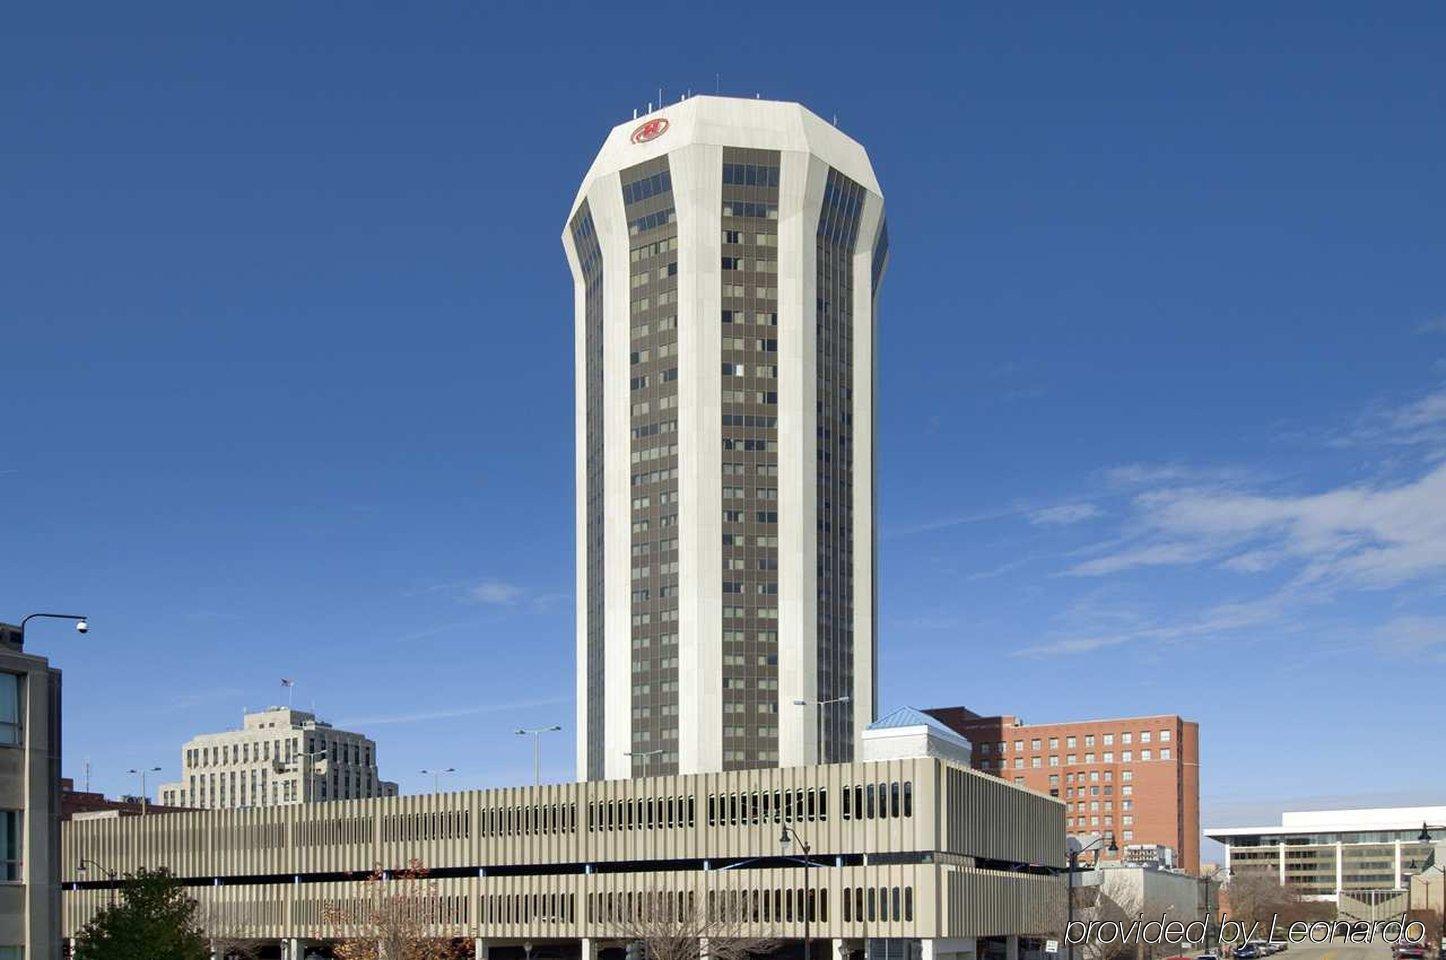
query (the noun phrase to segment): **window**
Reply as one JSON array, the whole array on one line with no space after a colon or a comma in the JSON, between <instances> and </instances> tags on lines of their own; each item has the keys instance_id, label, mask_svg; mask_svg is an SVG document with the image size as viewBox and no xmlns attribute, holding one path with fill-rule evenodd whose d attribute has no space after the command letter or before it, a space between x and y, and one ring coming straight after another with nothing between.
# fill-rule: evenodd
<instances>
[{"instance_id":1,"label":"window","mask_svg":"<svg viewBox=\"0 0 1446 960\"><path fill-rule=\"evenodd\" d=\"M0 810L0 882L22 882L23 837L22 826L23 813L17 810Z\"/></svg>"},{"instance_id":2,"label":"window","mask_svg":"<svg viewBox=\"0 0 1446 960\"><path fill-rule=\"evenodd\" d=\"M0 745L20 745L23 741L23 733L21 721L21 676L14 674L0 673Z\"/></svg>"},{"instance_id":3,"label":"window","mask_svg":"<svg viewBox=\"0 0 1446 960\"><path fill-rule=\"evenodd\" d=\"M1159 741L1163 743L1171 741L1171 731L1167 730L1161 730L1159 733Z\"/></svg>"},{"instance_id":4,"label":"window","mask_svg":"<svg viewBox=\"0 0 1446 960\"><path fill-rule=\"evenodd\" d=\"M1159 751L1161 760L1170 760L1172 756L1170 748L1163 748Z\"/></svg>"}]
</instances>

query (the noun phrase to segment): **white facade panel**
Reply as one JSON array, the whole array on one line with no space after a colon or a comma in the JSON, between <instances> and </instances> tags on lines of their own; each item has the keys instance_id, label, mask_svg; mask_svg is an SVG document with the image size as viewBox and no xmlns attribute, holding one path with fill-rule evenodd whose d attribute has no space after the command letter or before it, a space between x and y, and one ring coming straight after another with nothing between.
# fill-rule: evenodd
<instances>
[{"instance_id":1,"label":"white facade panel","mask_svg":"<svg viewBox=\"0 0 1446 960\"><path fill-rule=\"evenodd\" d=\"M873 718L875 706L873 409L875 400L872 257L883 220L883 201L864 148L795 103L697 96L614 128L587 174L573 211L586 199L603 251L604 341L603 360L605 543L604 685L588 690L586 607L586 376L583 286L576 253L564 237L577 285L578 566L579 775L586 778L591 698L603 700L604 778L629 777L640 770L631 752L650 756L648 773L692 773L753 766L800 765L818 761L816 709L794 705L821 697L819 578L821 559L819 462L825 455L819 417L819 231L832 175L847 177L864 198L847 212L858 236L851 251L851 435L830 440L851 448L847 480L852 486L852 658L848 713L855 739ZM676 421L632 401L643 371L638 329L661 310L651 254L629 255L670 230L676 235ZM756 215L759 226L740 231L764 253L731 280L721 261L740 241L724 239L724 165L741 150L776 153L776 215L730 213L728 224ZM633 515L646 495L634 488L638 453L656 454L659 438L638 431L656 426L676 430L676 569L661 556L668 534L641 533ZM665 563L676 576L676 658L657 650L658 624L646 638L636 637L635 603L655 604L660 594L637 589L637 577L655 577ZM776 751L758 746L764 736L736 732L767 730L755 714L728 717L725 684L755 682L749 672L776 668L776 691L760 685L758 696L777 701ZM746 502L724 503L743 480L725 480L724 445L756 427L776 448L776 479L747 457ZM756 326L768 310L751 306L749 324L724 331L720 315L730 304L764 297L763 263L770 264L776 328ZM776 597L755 581L771 558L754 550L758 525L776 524ZM777 609L776 630L752 623L727 650L723 633L744 619L724 612L748 602L748 610ZM725 376L720 370L739 342L776 352ZM725 564L724 536L747 526L747 568ZM657 687L676 698L675 728L658 741ZM674 216L629 229L628 218L664 212L668 200ZM624 203L623 185L661 176L647 190ZM828 760L848 760L853 742L835 742ZM776 390L757 379L776 365ZM845 550L836 526L829 550ZM658 683L659 671L676 669L676 679ZM849 591L834 589L834 610ZM634 702L640 688L651 696L649 703ZM730 563L743 563L741 547Z\"/></svg>"}]
</instances>

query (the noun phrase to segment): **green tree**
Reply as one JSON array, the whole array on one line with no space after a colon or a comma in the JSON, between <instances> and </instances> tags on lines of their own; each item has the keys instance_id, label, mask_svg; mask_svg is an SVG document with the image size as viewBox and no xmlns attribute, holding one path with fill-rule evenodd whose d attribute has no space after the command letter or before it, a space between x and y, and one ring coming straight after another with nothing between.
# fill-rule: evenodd
<instances>
[{"instance_id":1,"label":"green tree","mask_svg":"<svg viewBox=\"0 0 1446 960\"><path fill-rule=\"evenodd\" d=\"M196 925L197 902L185 895L178 881L165 869L151 871L143 869L124 879L120 902L105 907L82 929L76 939L75 960L210 960L209 942Z\"/></svg>"}]
</instances>

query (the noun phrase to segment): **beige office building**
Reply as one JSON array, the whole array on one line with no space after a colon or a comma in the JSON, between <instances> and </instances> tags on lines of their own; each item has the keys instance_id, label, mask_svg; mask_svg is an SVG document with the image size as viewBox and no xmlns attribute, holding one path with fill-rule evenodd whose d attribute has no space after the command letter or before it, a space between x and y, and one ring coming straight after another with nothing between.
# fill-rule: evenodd
<instances>
[{"instance_id":1,"label":"beige office building","mask_svg":"<svg viewBox=\"0 0 1446 960\"><path fill-rule=\"evenodd\" d=\"M211 809L276 806L334 800L396 796L397 784L379 780L375 742L362 734L339 730L310 713L285 707L273 707L244 715L242 729L197 736L185 744L181 753L181 780L158 786L156 801L162 805Z\"/></svg>"},{"instance_id":2,"label":"beige office building","mask_svg":"<svg viewBox=\"0 0 1446 960\"><path fill-rule=\"evenodd\" d=\"M615 126L584 178L562 237L575 282L578 772L586 780L851 761L858 735L875 717L874 353L877 293L889 254L881 191L864 147L797 103L699 95Z\"/></svg>"},{"instance_id":3,"label":"beige office building","mask_svg":"<svg viewBox=\"0 0 1446 960\"><path fill-rule=\"evenodd\" d=\"M1358 902L1396 902L1404 909L1405 893L1412 876L1438 870L1446 857L1446 806L1435 806L1283 812L1279 825L1205 828L1204 836L1225 846L1225 869L1231 877L1261 873L1309 898L1344 903L1348 897ZM1435 827L1423 841L1419 836L1426 827Z\"/></svg>"},{"instance_id":4,"label":"beige office building","mask_svg":"<svg viewBox=\"0 0 1446 960\"><path fill-rule=\"evenodd\" d=\"M265 941L269 955L295 959L337 937L366 935L366 928L339 925L338 919L366 914L374 891L364 879L373 869L400 870L416 857L432 872L428 881L386 880L386 891L413 897L431 936L476 938L476 955L494 960L620 958L630 916L661 902L688 904L705 917L733 917L732 935L782 939L795 954L806 935L819 960L854 960L868 943L870 960L991 960L1020 956L1022 938L1058 935L1063 917L1064 812L1060 802L941 758L927 756L844 764L651 777L244 810L204 811L65 823L64 864L91 857L121 872L166 866L185 881L211 936ZM66 868L65 935L72 936L107 901L109 884ZM798 838L788 850L779 841L785 826ZM897 728L886 747L898 750Z\"/></svg>"},{"instance_id":5,"label":"beige office building","mask_svg":"<svg viewBox=\"0 0 1446 960\"><path fill-rule=\"evenodd\" d=\"M60 960L60 939L59 828L61 741L61 675L45 658L24 653L20 628L0 623L0 960Z\"/></svg>"}]
</instances>

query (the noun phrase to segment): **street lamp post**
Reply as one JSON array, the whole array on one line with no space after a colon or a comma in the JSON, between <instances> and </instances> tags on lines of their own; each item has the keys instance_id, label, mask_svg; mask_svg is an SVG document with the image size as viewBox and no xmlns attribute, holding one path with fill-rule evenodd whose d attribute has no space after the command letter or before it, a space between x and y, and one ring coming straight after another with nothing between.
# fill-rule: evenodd
<instances>
[{"instance_id":1,"label":"street lamp post","mask_svg":"<svg viewBox=\"0 0 1446 960\"><path fill-rule=\"evenodd\" d=\"M1440 939L1438 946L1438 956L1446 956L1446 864L1441 856L1433 856L1442 876L1442 923ZM1430 830L1446 830L1446 825L1433 825L1423 822L1421 831L1417 838L1418 842L1426 843L1433 842ZM1428 896L1426 909L1429 909L1429 894Z\"/></svg>"},{"instance_id":2,"label":"street lamp post","mask_svg":"<svg viewBox=\"0 0 1446 960\"><path fill-rule=\"evenodd\" d=\"M419 772L423 775L431 775L433 779L433 794L440 793L440 777L444 775L449 775L456 772L455 768L449 767L444 769L434 770L430 770L424 769Z\"/></svg>"},{"instance_id":3,"label":"street lamp post","mask_svg":"<svg viewBox=\"0 0 1446 960\"><path fill-rule=\"evenodd\" d=\"M75 869L79 873L88 873L87 864L94 867L106 876L112 885L109 889L109 902L114 906L115 898L115 889L114 884L117 878L117 872L89 858L82 858Z\"/></svg>"},{"instance_id":4,"label":"street lamp post","mask_svg":"<svg viewBox=\"0 0 1446 960\"><path fill-rule=\"evenodd\" d=\"M74 621L76 630L83 634L87 633L89 628L87 616L79 615L40 612L29 614L22 619L18 625L20 638L20 643L23 649L26 626L30 620L42 618Z\"/></svg>"},{"instance_id":5,"label":"street lamp post","mask_svg":"<svg viewBox=\"0 0 1446 960\"><path fill-rule=\"evenodd\" d=\"M534 785L540 785L541 780L540 769L540 739L542 734L550 732L557 732L563 728L559 725L553 725L548 727L527 729L523 728L515 730L515 734L519 736L531 736L533 740L533 753Z\"/></svg>"},{"instance_id":6,"label":"street lamp post","mask_svg":"<svg viewBox=\"0 0 1446 960\"><path fill-rule=\"evenodd\" d=\"M1412 889L1414 876L1418 869L1418 861L1413 858L1408 864L1406 868L1409 872L1406 876L1405 884L1406 890L1406 902L1405 913L1407 922L1409 922L1412 905Z\"/></svg>"},{"instance_id":7,"label":"street lamp post","mask_svg":"<svg viewBox=\"0 0 1446 960\"><path fill-rule=\"evenodd\" d=\"M147 790L147 778L149 773L160 772L162 768L157 766L150 768L131 769L127 772L132 775L139 775L141 787L140 793L141 805L141 815L145 816L147 812L147 805L148 801Z\"/></svg>"},{"instance_id":8,"label":"street lamp post","mask_svg":"<svg viewBox=\"0 0 1446 960\"><path fill-rule=\"evenodd\" d=\"M795 699L793 702L795 706L805 706L813 705L816 709L816 763L821 764L825 763L823 731L823 711L826 706L842 703L849 703L851 698L847 695L827 699L812 701L805 699Z\"/></svg>"},{"instance_id":9,"label":"street lamp post","mask_svg":"<svg viewBox=\"0 0 1446 960\"><path fill-rule=\"evenodd\" d=\"M646 751L629 751L624 755L633 758L641 758L642 762L642 776L646 776L649 762L653 756L661 755L665 751L660 748Z\"/></svg>"},{"instance_id":10,"label":"street lamp post","mask_svg":"<svg viewBox=\"0 0 1446 960\"><path fill-rule=\"evenodd\" d=\"M1068 854L1067 895L1067 922L1063 937L1069 949L1069 960L1074 960L1074 945L1069 938L1069 932L1074 919L1073 888L1073 877L1079 870L1079 855L1094 849L1096 853L1096 863L1098 859L1099 845L1108 840L1107 850L1111 853L1119 852L1112 833L1106 837L1098 837L1089 844L1077 850L1071 849Z\"/></svg>"},{"instance_id":11,"label":"street lamp post","mask_svg":"<svg viewBox=\"0 0 1446 960\"><path fill-rule=\"evenodd\" d=\"M791 842L796 840L803 854L802 861L805 867L804 884L804 901L801 907L803 915L803 960L810 960L810 931L809 922L810 918L809 901L812 892L809 872L808 868L813 865L809 857L811 847L804 837L789 825L783 825L779 843L786 854L789 850Z\"/></svg>"}]
</instances>

